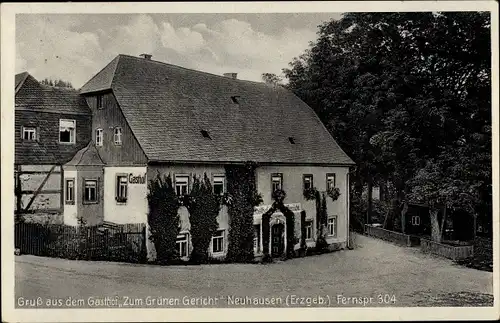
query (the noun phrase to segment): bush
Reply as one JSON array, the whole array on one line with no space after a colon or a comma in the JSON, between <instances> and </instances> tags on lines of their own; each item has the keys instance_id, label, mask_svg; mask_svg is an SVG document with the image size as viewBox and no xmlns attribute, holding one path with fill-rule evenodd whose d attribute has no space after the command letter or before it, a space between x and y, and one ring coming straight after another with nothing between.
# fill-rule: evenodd
<instances>
[{"instance_id":1,"label":"bush","mask_svg":"<svg viewBox=\"0 0 500 323\"><path fill-rule=\"evenodd\" d=\"M227 187L228 193L232 198L232 204L228 206L229 224L229 241L227 259L231 262L241 262L245 263L254 261L254 256L253 241L254 237L253 220L254 207L262 203L262 197L256 190L255 174L256 164L248 161L244 166L232 165L226 165ZM263 232L266 232L264 227L265 225L263 219ZM264 242L264 249L266 247Z\"/></svg>"},{"instance_id":2,"label":"bush","mask_svg":"<svg viewBox=\"0 0 500 323\"><path fill-rule=\"evenodd\" d=\"M205 173L202 181L196 175L193 180L192 190L186 205L189 212L189 219L191 227L190 231L193 248L191 255L191 261L194 263L206 263L208 260L208 251L212 237L214 236L219 226L217 219L220 209L220 198L213 193L212 186L209 179Z\"/></svg>"},{"instance_id":3,"label":"bush","mask_svg":"<svg viewBox=\"0 0 500 323\"><path fill-rule=\"evenodd\" d=\"M148 186L149 191L147 196L149 209L148 216L148 223L150 228L151 234L150 238L153 242L155 246L158 261L162 263L170 261L176 258L176 241L179 230L179 218L178 211L180 203L172 183L171 177L167 176L161 177L159 173L157 177L149 181Z\"/></svg>"}]
</instances>

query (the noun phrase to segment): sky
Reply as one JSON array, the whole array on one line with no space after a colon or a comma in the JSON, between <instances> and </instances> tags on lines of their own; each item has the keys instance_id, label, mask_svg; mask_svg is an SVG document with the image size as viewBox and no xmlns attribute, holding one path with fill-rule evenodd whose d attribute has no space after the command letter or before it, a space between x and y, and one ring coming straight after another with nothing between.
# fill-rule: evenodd
<instances>
[{"instance_id":1,"label":"sky","mask_svg":"<svg viewBox=\"0 0 500 323\"><path fill-rule=\"evenodd\" d=\"M261 81L261 73L275 73L279 75L292 59L302 54L309 47L309 43L316 40L318 27L323 22L341 18L341 13L325 13L201 14L158 13L153 14L17 14L16 19L16 73L27 71L39 80L46 78L61 79L71 82L76 89L80 87L120 53L137 56L143 53L152 54L155 60L220 75L227 72L238 73L238 78L255 81Z\"/></svg>"}]
</instances>

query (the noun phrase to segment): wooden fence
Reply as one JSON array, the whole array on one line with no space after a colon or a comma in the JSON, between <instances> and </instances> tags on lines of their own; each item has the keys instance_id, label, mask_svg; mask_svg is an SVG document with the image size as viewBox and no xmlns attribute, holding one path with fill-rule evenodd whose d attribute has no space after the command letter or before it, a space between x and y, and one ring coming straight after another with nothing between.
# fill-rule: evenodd
<instances>
[{"instance_id":1,"label":"wooden fence","mask_svg":"<svg viewBox=\"0 0 500 323\"><path fill-rule=\"evenodd\" d=\"M44 225L36 223L27 223L21 222L15 224L15 248L19 249L21 254L25 254L72 259L101 260L135 262L146 262L146 229L145 224L128 224L122 225L106 223L99 226L80 226L76 227L64 225Z\"/></svg>"},{"instance_id":2,"label":"wooden fence","mask_svg":"<svg viewBox=\"0 0 500 323\"><path fill-rule=\"evenodd\" d=\"M420 244L420 240L418 237L405 234L397 232L384 229L379 227L375 227L371 225L365 224L365 234L370 236L384 240L403 246L408 247L417 246Z\"/></svg>"},{"instance_id":3,"label":"wooden fence","mask_svg":"<svg viewBox=\"0 0 500 323\"><path fill-rule=\"evenodd\" d=\"M474 253L474 249L473 245L454 246L454 245L447 244L435 242L427 239L421 239L421 248L422 252L435 254L436 255L454 260L464 259L467 258L472 257Z\"/></svg>"}]
</instances>

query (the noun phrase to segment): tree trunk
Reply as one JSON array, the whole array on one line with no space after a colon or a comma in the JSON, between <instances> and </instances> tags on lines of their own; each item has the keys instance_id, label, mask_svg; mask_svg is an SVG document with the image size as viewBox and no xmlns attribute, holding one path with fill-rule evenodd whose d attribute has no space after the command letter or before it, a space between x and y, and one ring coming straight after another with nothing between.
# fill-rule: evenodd
<instances>
[{"instance_id":1,"label":"tree trunk","mask_svg":"<svg viewBox=\"0 0 500 323\"><path fill-rule=\"evenodd\" d=\"M408 211L408 204L405 200L401 213L401 231L404 235L406 231L406 215Z\"/></svg>"},{"instance_id":2,"label":"tree trunk","mask_svg":"<svg viewBox=\"0 0 500 323\"><path fill-rule=\"evenodd\" d=\"M446 205L444 208L443 206L443 211L440 230L441 235L441 239L443 238L446 222L447 210Z\"/></svg>"},{"instance_id":3,"label":"tree trunk","mask_svg":"<svg viewBox=\"0 0 500 323\"><path fill-rule=\"evenodd\" d=\"M436 242L441 242L441 238L442 236L440 230L440 226L438 216L438 210L436 209L430 208L429 210L431 226L431 239Z\"/></svg>"},{"instance_id":4,"label":"tree trunk","mask_svg":"<svg viewBox=\"0 0 500 323\"><path fill-rule=\"evenodd\" d=\"M371 221L372 207L372 203L373 185L372 180L370 179L367 184L368 185L367 190L367 206L366 223L369 224L373 221Z\"/></svg>"},{"instance_id":5,"label":"tree trunk","mask_svg":"<svg viewBox=\"0 0 500 323\"><path fill-rule=\"evenodd\" d=\"M363 184L360 178L359 172L356 172L355 175L354 188L354 192L352 192L356 195L361 196L363 188Z\"/></svg>"},{"instance_id":6,"label":"tree trunk","mask_svg":"<svg viewBox=\"0 0 500 323\"><path fill-rule=\"evenodd\" d=\"M380 197L380 201L387 202L388 200L388 191L387 182L384 178L384 180L381 180L379 184Z\"/></svg>"}]
</instances>

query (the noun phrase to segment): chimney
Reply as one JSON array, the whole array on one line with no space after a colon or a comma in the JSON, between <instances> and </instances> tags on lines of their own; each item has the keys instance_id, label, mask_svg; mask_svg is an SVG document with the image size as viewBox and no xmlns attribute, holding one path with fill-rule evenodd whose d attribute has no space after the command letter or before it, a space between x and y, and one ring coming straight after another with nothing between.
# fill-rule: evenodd
<instances>
[{"instance_id":1,"label":"chimney","mask_svg":"<svg viewBox=\"0 0 500 323\"><path fill-rule=\"evenodd\" d=\"M228 78L237 79L237 73L224 73L223 76Z\"/></svg>"},{"instance_id":2,"label":"chimney","mask_svg":"<svg viewBox=\"0 0 500 323\"><path fill-rule=\"evenodd\" d=\"M149 54L144 53L140 55L139 56L147 60L151 60L152 56L153 55Z\"/></svg>"}]
</instances>

